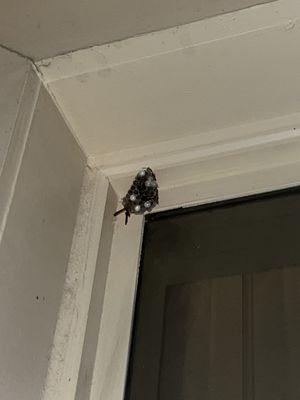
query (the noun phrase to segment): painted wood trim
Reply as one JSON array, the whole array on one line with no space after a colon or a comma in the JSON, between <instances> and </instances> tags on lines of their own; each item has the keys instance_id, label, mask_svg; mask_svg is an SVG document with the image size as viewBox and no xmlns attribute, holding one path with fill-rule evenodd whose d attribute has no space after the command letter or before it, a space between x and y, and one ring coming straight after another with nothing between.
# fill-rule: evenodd
<instances>
[{"instance_id":1,"label":"painted wood trim","mask_svg":"<svg viewBox=\"0 0 300 400\"><path fill-rule=\"evenodd\" d=\"M35 64L43 77L44 82L48 83L78 75L109 68L119 65L184 49L201 45L258 31L281 27L291 29L299 19L299 4L297 0L281 0L222 15L159 31L142 35L105 45L96 46L40 61Z\"/></svg>"},{"instance_id":2,"label":"painted wood trim","mask_svg":"<svg viewBox=\"0 0 300 400\"><path fill-rule=\"evenodd\" d=\"M7 153L0 177L0 190L1 194L0 199L0 242L1 242L11 204L18 176L20 170L33 116L38 98L41 83L39 78L30 66L26 79L20 101L20 105L17 116Z\"/></svg>"},{"instance_id":3,"label":"painted wood trim","mask_svg":"<svg viewBox=\"0 0 300 400\"><path fill-rule=\"evenodd\" d=\"M129 227L123 227L123 221L119 219L116 223L112 246L112 252L105 291L104 306L99 337L93 381L93 386L89 400L123 400L130 342L130 337L139 264L140 251L143 231L143 217L132 217ZM274 165L257 166L255 170L247 170L242 166L219 176L199 178L190 183L184 182L175 186L166 186L163 190L164 202L160 209L169 209L226 200L300 185L300 157L290 163L276 165L276 152L275 156ZM168 168L166 164L164 171L167 175Z\"/></svg>"},{"instance_id":4,"label":"painted wood trim","mask_svg":"<svg viewBox=\"0 0 300 400\"><path fill-rule=\"evenodd\" d=\"M150 163L155 162L157 166L165 164L166 156L172 163L189 162L199 157L202 157L210 153L223 152L229 147L239 147L239 148L259 145L264 143L267 144L275 141L288 140L299 136L300 120L300 113L298 113L255 122L240 126L236 126L204 132L182 138L160 142L150 145L131 148L104 154L98 157L92 156L88 156L88 165L92 168L100 168L105 175L110 176L122 175L133 171L142 164L146 162Z\"/></svg>"},{"instance_id":5,"label":"painted wood trim","mask_svg":"<svg viewBox=\"0 0 300 400\"><path fill-rule=\"evenodd\" d=\"M160 204L156 211L208 203L300 185L300 114L294 114L242 126L227 128L151 145L133 148L89 158L88 164L92 171L106 177L119 199L125 194L136 171L143 166L151 166L157 174L160 187ZM100 202L95 201L93 213L99 217L91 220L89 227L80 237L76 228L60 313L53 346L43 400L75 399L81 355L84 350L84 338L88 317L93 318L90 307L93 283L97 266L96 248L102 244L99 229L114 229L109 264L105 273L104 299L99 305L101 317L95 333L98 341L89 389L88 400L123 400L134 303L143 231L143 218L133 216L126 228L122 218L103 224L103 211L111 200L105 193ZM290 30L300 21L299 0L282 0L276 2L178 27L133 38L103 46L98 46L42 61L36 64L38 72L47 89L51 93L51 82L153 57L255 32L275 29ZM89 230L97 232L88 269L84 278L85 260L88 254ZM78 226L86 226L88 217L78 216ZM85 255L75 261L76 249L81 249ZM74 281L77 273L84 288ZM75 313L78 306L80 311L78 321ZM71 281L72 296L67 292ZM86 400L88 397L76 397L76 400ZM59 107L53 94L54 103Z\"/></svg>"},{"instance_id":6,"label":"painted wood trim","mask_svg":"<svg viewBox=\"0 0 300 400\"><path fill-rule=\"evenodd\" d=\"M153 157L145 157L137 162L100 169L107 176L120 198L126 193L132 178L138 169L145 166L149 166L155 170L157 175L160 189L160 209L167 209L170 205L170 191L178 193L183 188L196 186L210 181L225 179L231 176L238 176L242 174L261 172L293 164L295 169L299 168L300 152L300 129L292 128L288 130L265 134L257 134L251 137L244 137L212 144L179 150L173 152L169 149L166 153ZM193 202L198 200L192 198L185 192L185 199L178 200L178 204ZM176 202L175 197L172 206Z\"/></svg>"},{"instance_id":7,"label":"painted wood trim","mask_svg":"<svg viewBox=\"0 0 300 400\"><path fill-rule=\"evenodd\" d=\"M49 368L42 400L74 400L75 398L89 312L98 253L104 229L114 229L109 264L107 269L103 302L99 306L101 310L97 343L88 400L122 400L125 386L130 339L144 222L143 217L132 216L127 227L121 217L114 221L112 217L103 225L104 209L111 206L112 197L107 195L110 183L120 199L132 178L132 169L128 165L121 174L104 177L101 168L87 169L73 243L53 345L50 356ZM160 159L159 175L162 179L160 190L161 203L157 211L218 201L300 185L300 149L299 132L285 132L270 134L268 141L262 140L254 144L239 146L226 144L226 151L215 151L199 160L199 156L194 158L192 162L179 162L174 171L174 163L170 163L168 154ZM76 397L76 400L86 400L86 398Z\"/></svg>"},{"instance_id":8,"label":"painted wood trim","mask_svg":"<svg viewBox=\"0 0 300 400\"><path fill-rule=\"evenodd\" d=\"M128 352L131 330L139 264L141 249L144 222L143 218L132 218L129 224L125 227L123 217L116 220L115 226L110 260L106 284L103 309L94 369L90 396L89 400L96 400L103 399L107 400L114 399L123 399L124 388L127 370Z\"/></svg>"},{"instance_id":9,"label":"painted wood trim","mask_svg":"<svg viewBox=\"0 0 300 400\"><path fill-rule=\"evenodd\" d=\"M86 168L82 189L78 213L68 265L63 289L62 298L51 351L47 375L42 396L42 400L70 400L75 398L78 377L91 296L101 234L104 213L109 183L107 179L98 171L92 171Z\"/></svg>"}]
</instances>

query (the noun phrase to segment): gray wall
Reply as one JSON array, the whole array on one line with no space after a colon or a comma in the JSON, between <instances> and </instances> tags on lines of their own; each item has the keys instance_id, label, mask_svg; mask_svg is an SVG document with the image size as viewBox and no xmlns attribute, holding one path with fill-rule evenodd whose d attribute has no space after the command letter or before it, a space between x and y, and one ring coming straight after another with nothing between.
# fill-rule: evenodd
<instances>
[{"instance_id":1,"label":"gray wall","mask_svg":"<svg viewBox=\"0 0 300 400\"><path fill-rule=\"evenodd\" d=\"M48 93L42 88L40 92L12 202L0 249L0 398L4 400L39 400L47 370L48 354L52 342L70 248L79 200L85 162L84 157L74 139L54 105Z\"/></svg>"}]
</instances>

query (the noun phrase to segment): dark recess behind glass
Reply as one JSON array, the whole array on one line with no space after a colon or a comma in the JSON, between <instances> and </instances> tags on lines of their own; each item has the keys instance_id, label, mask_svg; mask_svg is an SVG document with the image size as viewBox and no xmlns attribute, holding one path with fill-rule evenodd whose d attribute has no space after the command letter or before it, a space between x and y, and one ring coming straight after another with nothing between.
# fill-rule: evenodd
<instances>
[{"instance_id":1,"label":"dark recess behind glass","mask_svg":"<svg viewBox=\"0 0 300 400\"><path fill-rule=\"evenodd\" d=\"M240 400L266 400L270 399L295 400L300 398L300 349L298 338L300 334L300 250L299 242L300 200L300 188L292 189L202 206L149 215L146 222L128 376L126 388L126 400L148 399L173 400Z\"/></svg>"}]
</instances>

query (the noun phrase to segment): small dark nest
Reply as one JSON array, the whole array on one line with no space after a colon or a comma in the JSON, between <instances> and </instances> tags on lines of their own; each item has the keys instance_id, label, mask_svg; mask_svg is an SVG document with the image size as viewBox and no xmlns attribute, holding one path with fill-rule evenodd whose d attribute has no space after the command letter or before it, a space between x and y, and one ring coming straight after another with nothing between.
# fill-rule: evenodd
<instances>
[{"instance_id":1,"label":"small dark nest","mask_svg":"<svg viewBox=\"0 0 300 400\"><path fill-rule=\"evenodd\" d=\"M124 211L126 216L125 223L126 225L131 214L143 215L146 212L152 211L155 206L159 203L158 188L156 177L154 173L151 168L147 167L139 171L126 195L122 200L122 203L124 208L118 211L114 214L115 216L120 214Z\"/></svg>"}]
</instances>

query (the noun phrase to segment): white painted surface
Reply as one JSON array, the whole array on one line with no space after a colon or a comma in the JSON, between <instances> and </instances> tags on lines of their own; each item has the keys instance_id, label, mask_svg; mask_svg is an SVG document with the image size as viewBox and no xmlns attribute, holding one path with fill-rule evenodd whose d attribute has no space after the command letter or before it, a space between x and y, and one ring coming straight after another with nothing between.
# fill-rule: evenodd
<instances>
[{"instance_id":1,"label":"white painted surface","mask_svg":"<svg viewBox=\"0 0 300 400\"><path fill-rule=\"evenodd\" d=\"M98 381L94 373L95 363L97 351L99 335L103 310L103 306L105 291L107 276L111 254L112 237L114 229L113 218L114 211L116 211L118 199L111 186L109 184L105 206L101 207L96 202L94 205L95 211L99 210L104 211L103 218L101 225L101 237L98 246L98 252L93 279L93 286L91 296L85 335L84 345L82 349L82 355L75 399L78 400L84 400L89 398L94 378Z\"/></svg>"},{"instance_id":2,"label":"white painted surface","mask_svg":"<svg viewBox=\"0 0 300 400\"><path fill-rule=\"evenodd\" d=\"M62 298L58 315L55 333L49 361L48 371L42 397L43 400L72 400L75 396L87 322L100 241L108 188L108 180L101 176L99 172L86 169L81 194L80 202L69 261L64 284Z\"/></svg>"},{"instance_id":3,"label":"white painted surface","mask_svg":"<svg viewBox=\"0 0 300 400\"><path fill-rule=\"evenodd\" d=\"M132 314L136 288L138 269L142 239L143 225L143 217L132 218L129 225L125 226L123 217L118 219L115 225L111 254L106 283L104 301L99 335L91 389L89 400L102 400L123 399L123 393L127 368L128 352L128 347L131 330Z\"/></svg>"},{"instance_id":4,"label":"white painted surface","mask_svg":"<svg viewBox=\"0 0 300 400\"><path fill-rule=\"evenodd\" d=\"M37 107L34 114L16 184L0 248L1 277L0 282L0 358L1 362L0 375L0 397L6 400L39 400L46 375L49 352L52 342L70 250L78 206L85 161L74 140L52 102L47 92L42 87L38 100Z\"/></svg>"},{"instance_id":5,"label":"white painted surface","mask_svg":"<svg viewBox=\"0 0 300 400\"><path fill-rule=\"evenodd\" d=\"M119 199L125 194L137 169L148 164L156 170L160 187L160 204L156 211L205 203L293 186L300 184L300 77L298 44L300 40L300 5L298 1L282 0L271 4L165 31L108 45L85 50L39 63L38 68L47 88L61 109L88 158L89 166L105 174ZM102 226L99 257L86 279L93 283L84 344L79 350L76 334L71 334L62 349L67 366L73 358L67 354L82 352L81 366L77 374L78 363L72 370L78 378L75 400L123 400L135 291L142 237L143 217L133 217L125 228L122 216L113 224L111 220L112 198L107 196L106 210L110 209L110 216ZM74 383L70 384L58 378L58 390L52 399L59 400L74 393ZM63 361L59 370L65 376ZM78 285L79 299L82 294Z\"/></svg>"},{"instance_id":6,"label":"white painted surface","mask_svg":"<svg viewBox=\"0 0 300 400\"><path fill-rule=\"evenodd\" d=\"M36 62L43 75L43 79L46 83L73 77L87 73L100 70L145 58L152 57L182 49L189 46L204 44L253 32L287 24L291 27L299 12L299 6L297 0L281 0L264 5L200 21L131 38L114 42L101 46L97 46L46 59ZM184 42L183 36L190 38L190 43Z\"/></svg>"},{"instance_id":7,"label":"white painted surface","mask_svg":"<svg viewBox=\"0 0 300 400\"><path fill-rule=\"evenodd\" d=\"M135 148L208 133L216 130L270 120L300 112L300 54L298 50L300 38L300 2L293 0L283 0L254 8L199 22L172 30L116 43L110 46L99 47L44 62L40 65L43 76L73 129L86 154L99 160L104 155Z\"/></svg>"},{"instance_id":8,"label":"white painted surface","mask_svg":"<svg viewBox=\"0 0 300 400\"><path fill-rule=\"evenodd\" d=\"M75 0L54 0L42 3L37 0L29 0L19 3L15 1L2 0L1 4L0 25L0 32L1 44L8 46L35 59L40 59L68 52L93 45L105 43L137 35L145 32L149 32L197 20L211 16L265 2L269 0L166 0L162 2L155 0L140 1L130 0L125 1L119 0L102 1L92 0L85 1Z\"/></svg>"},{"instance_id":9,"label":"white painted surface","mask_svg":"<svg viewBox=\"0 0 300 400\"><path fill-rule=\"evenodd\" d=\"M133 174L141 167L147 165L152 165L156 170L167 164L173 167L185 165L189 168L189 164L200 162L205 158L226 153L228 150L235 151L243 149L255 148L259 145L272 145L279 142L296 140L299 137L300 113L270 120L260 121L256 123L227 128L209 132L205 134L196 135L155 144L147 146L143 146L93 158L89 158L89 162L91 166L98 166L105 175L113 179L125 176L129 173ZM119 191L119 188L114 188Z\"/></svg>"},{"instance_id":10,"label":"white painted surface","mask_svg":"<svg viewBox=\"0 0 300 400\"><path fill-rule=\"evenodd\" d=\"M25 83L27 74L29 69L29 65L28 61L0 47L0 108L1 112L0 125L0 175L2 169L15 123L20 104L20 100Z\"/></svg>"},{"instance_id":11,"label":"white painted surface","mask_svg":"<svg viewBox=\"0 0 300 400\"><path fill-rule=\"evenodd\" d=\"M110 174L110 181L121 198L127 191L135 172L143 165L149 165L154 168L159 181L160 193L160 210L175 207L179 204L193 204L197 199L197 193L202 190L200 185L195 192L189 192L188 187L193 185L197 182L203 182L236 175L240 169L246 173L269 169L279 166L294 165L295 170L299 169L300 149L300 130L291 129L290 131L258 136L241 140L242 139L199 147L193 151L189 149L172 153L144 159L144 164L136 164L121 165L117 168L106 169ZM184 192L179 195L180 189ZM185 201L180 200L182 195ZM120 173L121 169L125 172Z\"/></svg>"},{"instance_id":12,"label":"white painted surface","mask_svg":"<svg viewBox=\"0 0 300 400\"><path fill-rule=\"evenodd\" d=\"M300 184L300 143L299 74L300 4L294 0L281 0L271 4L220 17L179 28L84 51L40 63L40 74L51 93L51 97L42 88L11 204L0 250L1 277L0 300L1 307L0 357L6 367L0 370L0 396L6 399L83 400L123 400L134 299L144 219L133 216L126 228L121 216L113 223L112 214L116 202L112 187L119 198L124 195L137 168L147 163L156 169L160 186L160 210L221 200ZM70 134L69 125L89 157L89 165L108 178L110 185L91 185L90 190L84 187L76 228L73 236L85 160ZM53 103L53 99L67 119L66 124Z\"/></svg>"},{"instance_id":13,"label":"white painted surface","mask_svg":"<svg viewBox=\"0 0 300 400\"><path fill-rule=\"evenodd\" d=\"M183 179L176 182L168 180L169 174L172 170L166 157L166 165L159 170L158 178L161 185L160 192L161 203L157 210L169 209L209 203L224 200L300 185L300 150L299 141L296 143L294 156L289 160L289 156L293 152L290 146L286 147L285 143L279 143L276 149L276 140L271 148L262 144L255 149L249 149L254 162L250 168L247 149L236 152L234 146L232 153L229 148L226 155L227 168L223 170L224 164L223 155L215 153L213 161L218 168L212 168L209 175L199 175L190 182L187 176ZM95 385L88 400L123 400L130 341L129 333L132 325L135 290L139 265L140 247L143 221L142 217L132 217L128 227L124 227L122 217L117 220L112 243L112 252L108 274L104 300L104 306L94 373L95 377ZM207 158L203 163L203 168L212 167L211 158ZM159 175L164 175L165 180L160 180ZM194 172L192 164L190 172ZM178 171L180 176L180 165Z\"/></svg>"},{"instance_id":14,"label":"white painted surface","mask_svg":"<svg viewBox=\"0 0 300 400\"><path fill-rule=\"evenodd\" d=\"M3 234L9 213L19 172L21 167L24 153L38 97L41 85L38 77L32 68L27 73L22 95L18 98L19 106L15 123L12 131L10 135L9 142L2 169L0 176L0 190L1 194L0 199L0 243Z\"/></svg>"}]
</instances>

